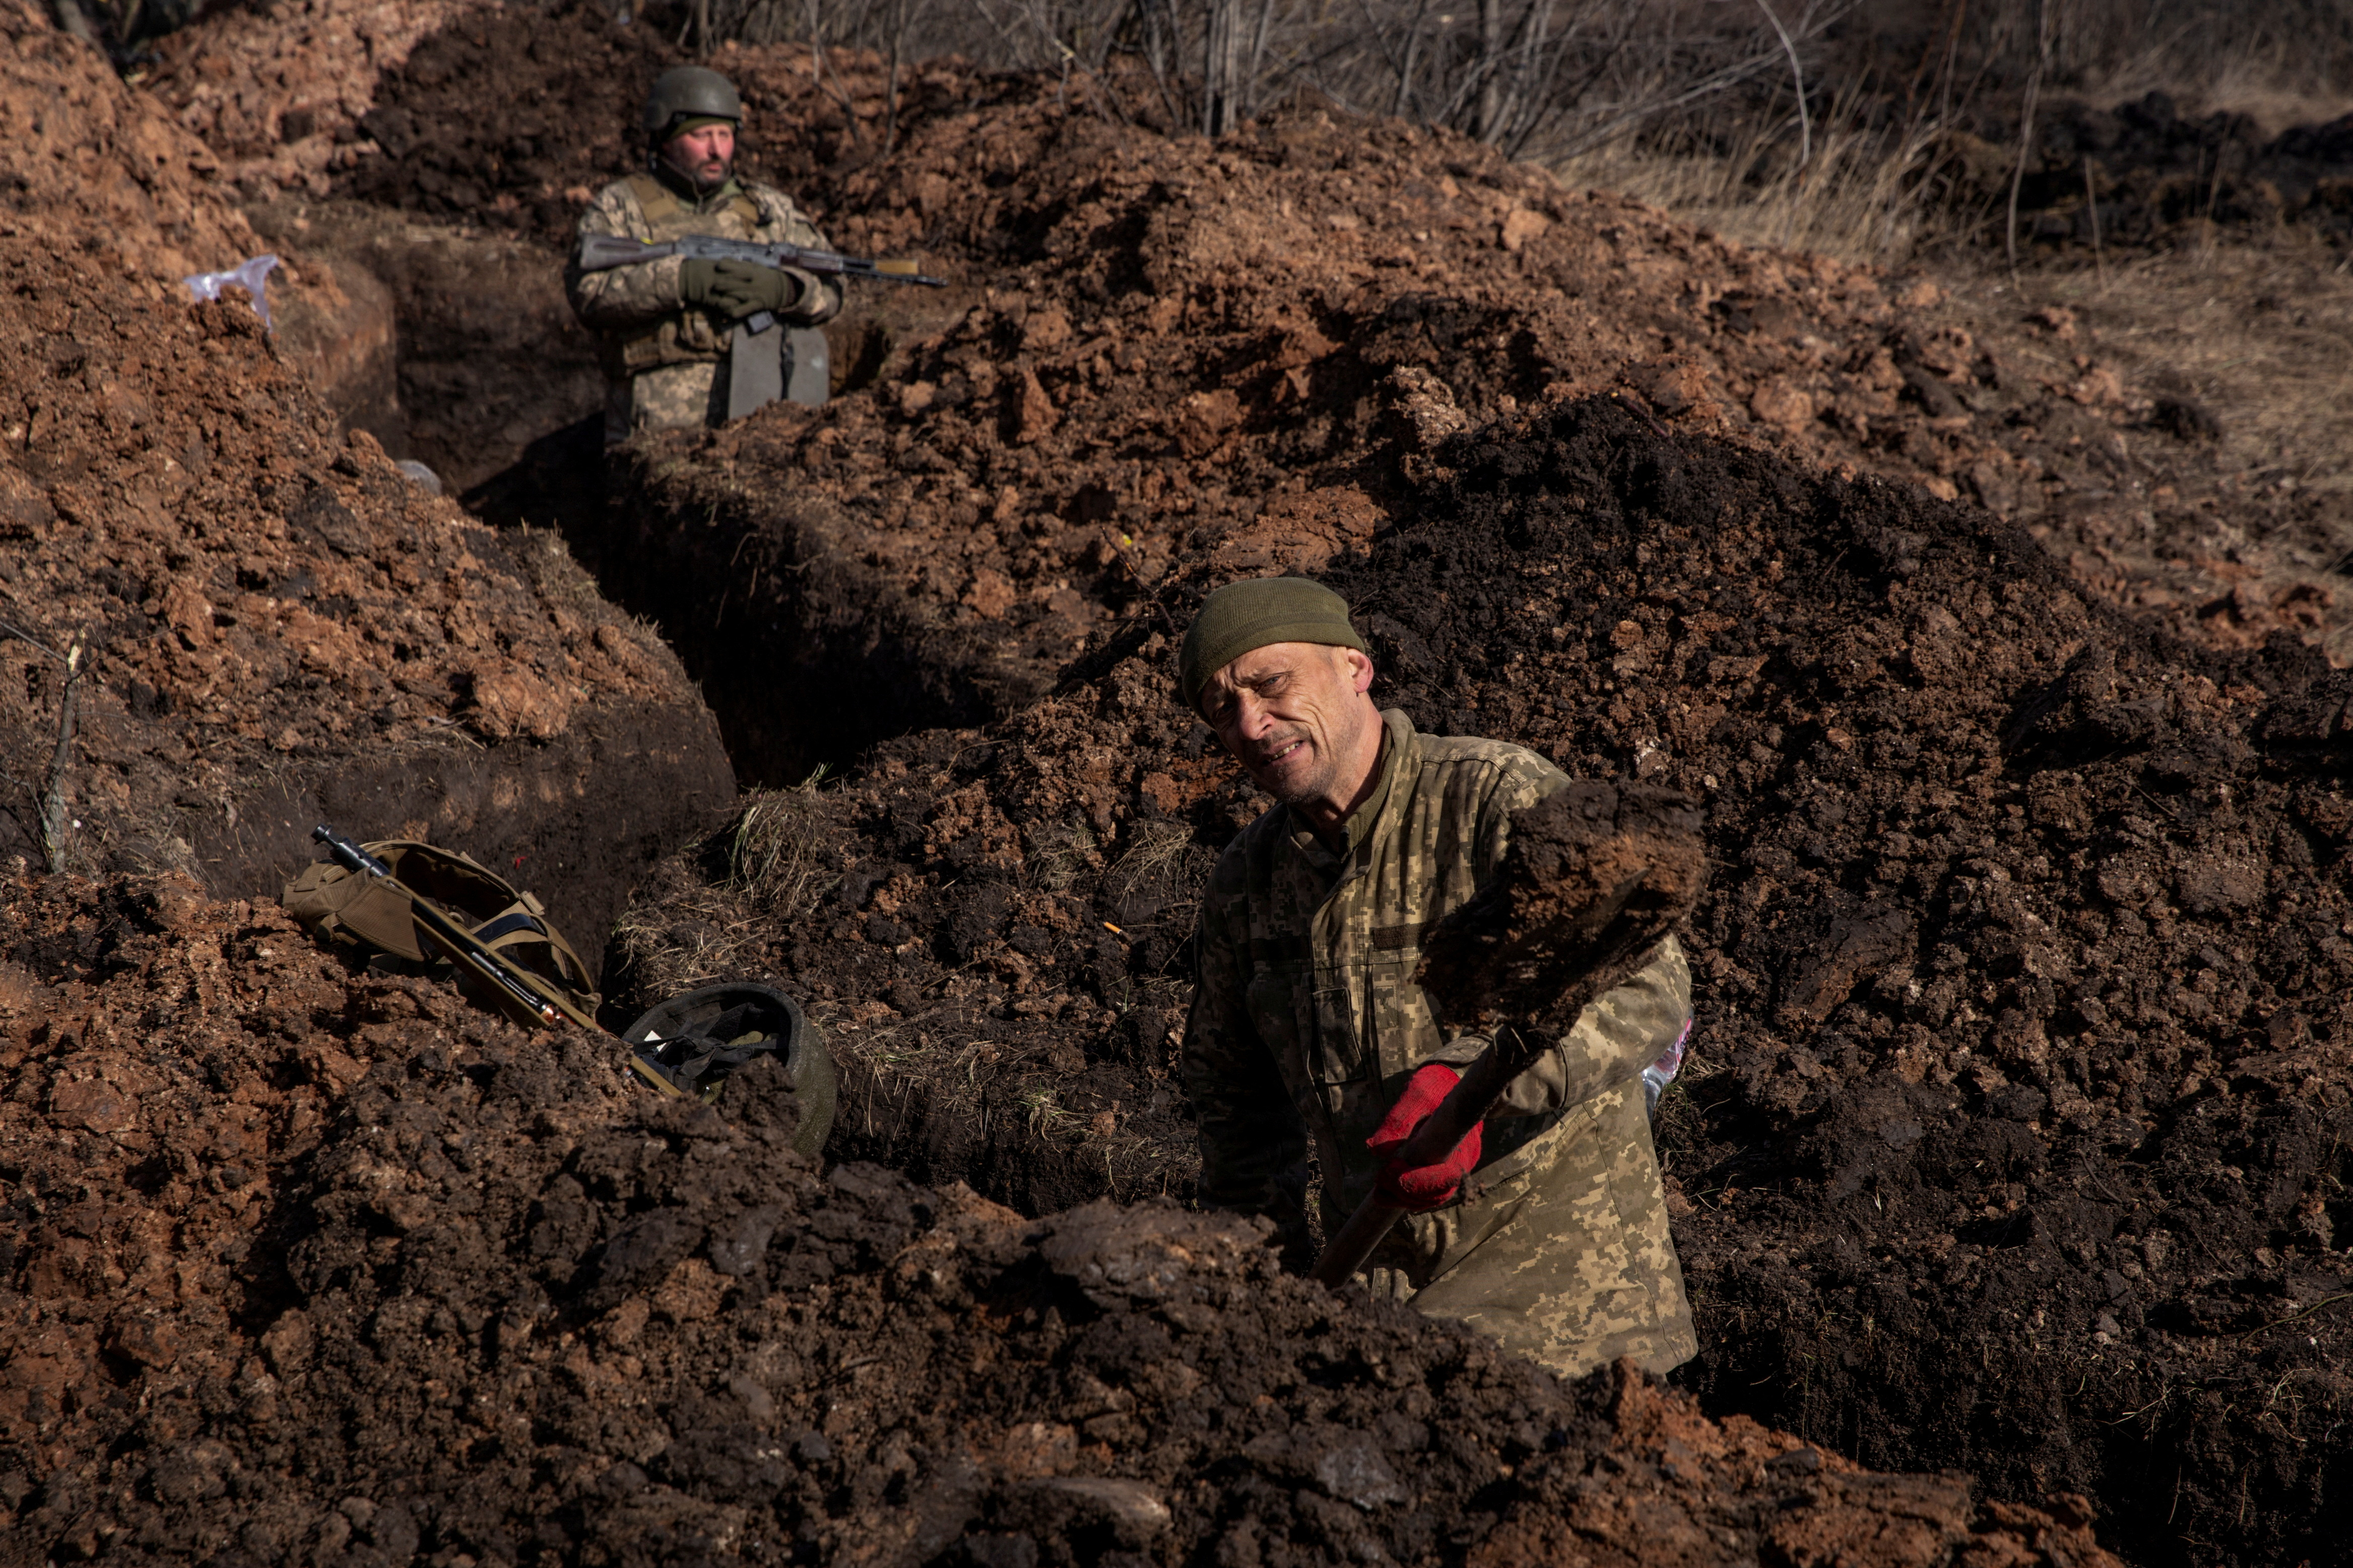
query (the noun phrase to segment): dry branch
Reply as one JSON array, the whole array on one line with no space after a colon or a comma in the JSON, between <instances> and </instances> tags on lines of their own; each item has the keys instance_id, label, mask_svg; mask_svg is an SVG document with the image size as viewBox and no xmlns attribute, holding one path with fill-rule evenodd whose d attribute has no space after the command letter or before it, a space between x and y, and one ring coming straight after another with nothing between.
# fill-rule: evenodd
<instances>
[{"instance_id":1,"label":"dry branch","mask_svg":"<svg viewBox=\"0 0 2353 1568\"><path fill-rule=\"evenodd\" d=\"M10 775L5 775L33 798L34 837L42 847L47 868L53 873L64 870L68 858L69 819L69 794L73 764L79 686L89 667L87 638L78 634L62 654L20 626L0 620L0 635L23 641L62 667L65 678L59 698L56 736L44 782L37 790Z\"/></svg>"}]
</instances>

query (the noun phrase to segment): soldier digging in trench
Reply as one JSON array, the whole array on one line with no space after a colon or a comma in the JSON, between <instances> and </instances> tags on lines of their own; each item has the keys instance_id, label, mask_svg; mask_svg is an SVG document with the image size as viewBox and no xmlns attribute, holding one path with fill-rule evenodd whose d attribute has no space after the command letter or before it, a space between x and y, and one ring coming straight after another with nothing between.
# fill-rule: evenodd
<instances>
[{"instance_id":1,"label":"soldier digging in trench","mask_svg":"<svg viewBox=\"0 0 2353 1568\"><path fill-rule=\"evenodd\" d=\"M1209 596L1182 646L1179 693L1276 805L1243 831L1217 863L1198 918L1198 983L1182 1054L1184 1080L1198 1122L1204 1204L1271 1215L1295 1238L1303 1234L1306 1141L1314 1138L1328 1230L1373 1190L1410 1212L1373 1255L1365 1275L1372 1289L1471 1327L1566 1376L1625 1355L1662 1373L1696 1353L1695 1331L1672 1245L1648 1116L1642 1070L1678 1047L1691 1022L1689 970L1678 942L1667 938L1631 981L1599 997L1446 1163L1405 1170L1388 1157L1487 1042L1481 1036L1444 1034L1414 976L1423 933L1474 893L1503 861L1513 813L1568 784L1563 773L1525 748L1491 740L1420 735L1402 710L1380 710L1368 695L1374 667L1339 595L1302 578L1238 582ZM1464 1202L1463 1178L1474 1175L1480 1196Z\"/></svg>"},{"instance_id":2,"label":"soldier digging in trench","mask_svg":"<svg viewBox=\"0 0 2353 1568\"><path fill-rule=\"evenodd\" d=\"M843 302L838 280L743 260L677 257L599 270L584 270L576 249L565 283L575 315L598 336L608 385L605 439L616 445L638 430L717 425L727 417L729 379L725 374L734 323L766 310L791 325L816 325L837 315ZM580 237L616 236L655 244L693 235L828 249L821 233L787 196L769 185L734 177L733 165L743 111L738 93L725 76L700 67L667 70L654 83L640 113L648 150L647 167L605 187L579 219Z\"/></svg>"}]
</instances>

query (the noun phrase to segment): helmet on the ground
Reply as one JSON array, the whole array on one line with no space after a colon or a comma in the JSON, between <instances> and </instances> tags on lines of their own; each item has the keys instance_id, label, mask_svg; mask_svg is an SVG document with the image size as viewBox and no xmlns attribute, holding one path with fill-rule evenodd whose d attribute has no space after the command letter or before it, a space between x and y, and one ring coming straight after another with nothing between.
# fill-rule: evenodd
<instances>
[{"instance_id":1,"label":"helmet on the ground","mask_svg":"<svg viewBox=\"0 0 2353 1568\"><path fill-rule=\"evenodd\" d=\"M723 74L702 67L683 66L666 70L655 80L641 110L641 128L656 144L670 139L682 121L722 121L740 124L743 118L742 101L733 83Z\"/></svg>"},{"instance_id":2,"label":"helmet on the ground","mask_svg":"<svg viewBox=\"0 0 2353 1568\"><path fill-rule=\"evenodd\" d=\"M725 982L692 990L647 1011L621 1035L633 1052L626 1067L646 1084L665 1095L717 1100L726 1078L754 1058L772 1054L781 1058L786 1079L801 1114L793 1147L814 1157L821 1151L835 1113L838 1079L822 1034L790 998L770 986L741 982Z\"/></svg>"}]
</instances>

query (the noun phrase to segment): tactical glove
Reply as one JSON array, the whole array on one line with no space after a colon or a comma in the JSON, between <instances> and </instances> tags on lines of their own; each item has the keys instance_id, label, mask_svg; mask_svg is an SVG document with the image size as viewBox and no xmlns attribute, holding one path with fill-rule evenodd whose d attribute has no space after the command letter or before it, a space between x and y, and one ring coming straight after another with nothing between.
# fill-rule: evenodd
<instances>
[{"instance_id":1,"label":"tactical glove","mask_svg":"<svg viewBox=\"0 0 2353 1568\"><path fill-rule=\"evenodd\" d=\"M1382 1203L1411 1212L1429 1212L1453 1201L1462 1180L1480 1163L1482 1128L1475 1123L1447 1157L1438 1163L1417 1166L1403 1166L1391 1152L1405 1142L1460 1079L1456 1068L1439 1063L1430 1063L1418 1069L1376 1133L1366 1141L1366 1148L1385 1160L1376 1181L1376 1194Z\"/></svg>"},{"instance_id":2,"label":"tactical glove","mask_svg":"<svg viewBox=\"0 0 2353 1568\"><path fill-rule=\"evenodd\" d=\"M817 288L816 279L797 269L779 269L740 259L689 258L682 265L682 294L687 304L705 305L733 321L765 310L780 315L788 314Z\"/></svg>"}]
</instances>

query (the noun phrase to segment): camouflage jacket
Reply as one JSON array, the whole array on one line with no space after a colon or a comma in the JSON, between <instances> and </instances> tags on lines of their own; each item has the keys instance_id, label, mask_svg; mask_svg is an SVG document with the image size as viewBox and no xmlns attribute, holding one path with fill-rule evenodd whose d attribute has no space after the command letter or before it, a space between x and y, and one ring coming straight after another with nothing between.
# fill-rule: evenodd
<instances>
[{"instance_id":1,"label":"camouflage jacket","mask_svg":"<svg viewBox=\"0 0 2353 1568\"><path fill-rule=\"evenodd\" d=\"M1525 748L1481 739L1420 736L1401 711L1387 710L1381 784L1349 825L1353 848L1338 856L1279 806L1258 818L1225 852L1212 874L1198 921L1198 983L1183 1051L1183 1076L1198 1123L1205 1204L1294 1217L1308 1135L1315 1138L1327 1226L1342 1220L1369 1191L1376 1163L1364 1146L1418 1067L1431 1061L1467 1064L1487 1043L1482 1036L1446 1034L1414 976L1424 932L1472 895L1503 859L1511 813L1564 786L1567 775ZM1663 1196L1646 1134L1595 1136L1598 1116L1615 1127L1629 1089L1639 1117L1641 1071L1680 1037L1690 1020L1688 972L1680 946L1670 938L1635 978L1588 1005L1568 1034L1514 1085L1486 1122L1475 1187L1528 1193L1594 1178L1583 1164L1634 1164L1664 1246ZM1472 1203L1403 1221L1376 1260L1422 1283L1452 1268L1493 1228Z\"/></svg>"},{"instance_id":2,"label":"camouflage jacket","mask_svg":"<svg viewBox=\"0 0 2353 1568\"><path fill-rule=\"evenodd\" d=\"M665 365L693 362L714 363L725 358L731 322L682 301L683 258L673 256L643 264L587 272L580 269L576 249L565 274L567 293L577 318L599 335L608 377L616 380ZM578 221L579 237L621 236L652 243L692 235L827 248L827 241L813 223L782 193L759 182L732 180L699 202L682 195L674 184L646 173L617 180L598 194ZM843 304L839 279L827 277L791 315L795 324L818 324L836 316Z\"/></svg>"}]
</instances>

